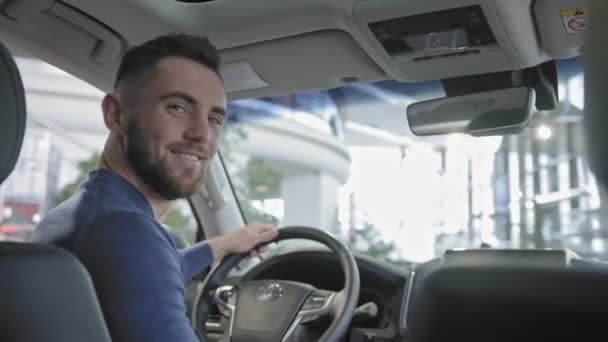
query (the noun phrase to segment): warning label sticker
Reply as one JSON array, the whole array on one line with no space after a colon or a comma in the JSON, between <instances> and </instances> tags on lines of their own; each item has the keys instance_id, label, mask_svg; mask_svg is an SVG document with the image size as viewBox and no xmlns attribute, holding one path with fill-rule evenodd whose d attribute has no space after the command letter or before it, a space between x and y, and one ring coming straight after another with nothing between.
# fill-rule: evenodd
<instances>
[{"instance_id":1,"label":"warning label sticker","mask_svg":"<svg viewBox=\"0 0 608 342\"><path fill-rule=\"evenodd\" d=\"M560 15L564 24L567 33L572 34L578 34L585 33L589 30L590 26L590 10L586 8L574 8L572 9L566 9L560 11Z\"/></svg>"}]
</instances>

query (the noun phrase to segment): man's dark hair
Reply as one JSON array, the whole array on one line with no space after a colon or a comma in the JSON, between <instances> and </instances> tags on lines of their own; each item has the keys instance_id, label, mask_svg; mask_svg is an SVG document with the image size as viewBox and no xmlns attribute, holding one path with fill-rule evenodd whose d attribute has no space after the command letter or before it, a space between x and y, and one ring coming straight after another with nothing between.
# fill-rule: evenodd
<instances>
[{"instance_id":1,"label":"man's dark hair","mask_svg":"<svg viewBox=\"0 0 608 342\"><path fill-rule=\"evenodd\" d=\"M131 47L123 56L119 67L114 85L116 89L121 82L125 81L129 82L140 78L155 67L159 61L167 57L183 57L199 63L207 67L213 71L219 76L220 60L219 53L215 46L211 44L207 37L185 34L172 33L167 35L159 36L140 45Z\"/></svg>"}]
</instances>

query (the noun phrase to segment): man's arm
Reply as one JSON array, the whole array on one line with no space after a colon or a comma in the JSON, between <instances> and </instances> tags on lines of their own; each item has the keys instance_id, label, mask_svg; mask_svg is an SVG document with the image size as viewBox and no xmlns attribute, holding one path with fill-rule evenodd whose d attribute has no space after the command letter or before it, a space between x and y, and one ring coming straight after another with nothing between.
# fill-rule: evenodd
<instances>
[{"instance_id":1,"label":"man's arm","mask_svg":"<svg viewBox=\"0 0 608 342\"><path fill-rule=\"evenodd\" d=\"M184 284L179 255L151 218L135 213L113 213L99 217L87 227L84 227L75 244L75 252L91 274L108 326L114 341L159 341L198 342L186 316L186 310L184 300Z\"/></svg>"},{"instance_id":2,"label":"man's arm","mask_svg":"<svg viewBox=\"0 0 608 342\"><path fill-rule=\"evenodd\" d=\"M200 242L187 249L180 251L180 255L185 282L189 281L195 276L203 271L212 264L214 260L222 260L226 255L234 253L249 253L250 258L256 256L261 252L265 251L266 247L260 245L273 239L277 236L278 232L276 227L269 225L252 224L222 236ZM254 249L257 245L258 249Z\"/></svg>"},{"instance_id":3,"label":"man's arm","mask_svg":"<svg viewBox=\"0 0 608 342\"><path fill-rule=\"evenodd\" d=\"M208 241L205 240L197 243L191 247L180 251L180 256L185 284L197 275L202 272L212 264L215 259Z\"/></svg>"}]
</instances>

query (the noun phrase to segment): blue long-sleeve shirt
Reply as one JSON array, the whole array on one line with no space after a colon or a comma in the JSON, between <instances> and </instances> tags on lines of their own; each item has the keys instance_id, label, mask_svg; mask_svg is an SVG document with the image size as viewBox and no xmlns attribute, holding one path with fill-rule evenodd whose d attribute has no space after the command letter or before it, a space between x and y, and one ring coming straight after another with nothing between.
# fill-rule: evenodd
<instances>
[{"instance_id":1,"label":"blue long-sleeve shirt","mask_svg":"<svg viewBox=\"0 0 608 342\"><path fill-rule=\"evenodd\" d=\"M32 237L33 242L55 244L68 250L77 256L90 273L113 341L156 341L199 342L190 326L185 307L185 283L204 270L213 262L213 255L206 241L201 242L185 250L179 250L170 235L155 219L153 211L145 196L125 179L109 170L100 169L90 173L88 178L71 198L49 212L36 228Z\"/></svg>"}]
</instances>

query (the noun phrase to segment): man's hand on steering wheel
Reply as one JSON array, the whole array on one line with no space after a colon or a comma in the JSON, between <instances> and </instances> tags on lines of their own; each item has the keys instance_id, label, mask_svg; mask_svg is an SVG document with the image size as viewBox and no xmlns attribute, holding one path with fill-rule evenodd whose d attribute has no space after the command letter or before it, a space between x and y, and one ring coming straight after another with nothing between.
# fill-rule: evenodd
<instances>
[{"instance_id":1,"label":"man's hand on steering wheel","mask_svg":"<svg viewBox=\"0 0 608 342\"><path fill-rule=\"evenodd\" d=\"M220 261L227 255L232 254L239 254L248 253L248 257L254 257L266 251L266 246L263 244L276 238L278 234L278 230L275 226L262 224L251 224L232 232L222 236L214 238L209 240L209 244L213 253L215 260Z\"/></svg>"}]
</instances>

